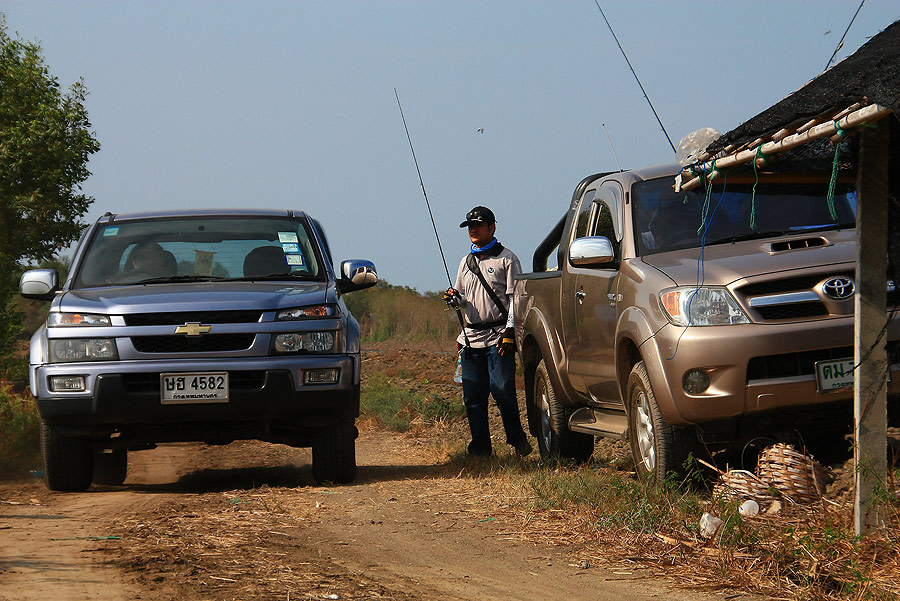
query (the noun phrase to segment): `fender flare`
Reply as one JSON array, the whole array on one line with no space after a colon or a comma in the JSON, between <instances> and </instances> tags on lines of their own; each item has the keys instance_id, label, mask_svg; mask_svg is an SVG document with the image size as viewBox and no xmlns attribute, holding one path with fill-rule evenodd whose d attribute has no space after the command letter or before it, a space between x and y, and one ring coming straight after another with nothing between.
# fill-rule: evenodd
<instances>
[{"instance_id":1,"label":"fender flare","mask_svg":"<svg viewBox=\"0 0 900 601\"><path fill-rule=\"evenodd\" d=\"M621 398L627 409L626 394L625 388L633 365L638 361L643 361L660 410L667 422L672 425L683 425L689 423L681 414L673 397L663 364L664 359L660 354L660 350L654 338L655 332L643 311L635 307L628 307L619 317L616 339L616 369L618 386ZM636 349L636 357L630 354L629 349Z\"/></svg>"}]
</instances>

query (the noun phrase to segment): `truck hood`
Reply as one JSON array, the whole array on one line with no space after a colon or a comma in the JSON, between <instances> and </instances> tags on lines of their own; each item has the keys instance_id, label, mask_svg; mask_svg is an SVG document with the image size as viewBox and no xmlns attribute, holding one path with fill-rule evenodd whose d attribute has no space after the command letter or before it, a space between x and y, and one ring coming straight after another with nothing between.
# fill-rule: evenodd
<instances>
[{"instance_id":1,"label":"truck hood","mask_svg":"<svg viewBox=\"0 0 900 601\"><path fill-rule=\"evenodd\" d=\"M775 272L785 272L819 266L846 264L856 260L856 230L841 230L810 233L802 235L710 245L704 248L702 267L697 264L701 254L699 248L680 250L644 256L640 259L666 274L680 286L696 285L701 277L705 285L724 286L743 278ZM825 239L825 245L791 250L773 250L773 243L807 240L813 238Z\"/></svg>"},{"instance_id":2,"label":"truck hood","mask_svg":"<svg viewBox=\"0 0 900 601\"><path fill-rule=\"evenodd\" d=\"M220 311L249 309L266 311L336 301L334 292L326 282L300 282L296 283L274 282L211 282L204 283L155 284L111 287L69 291L57 298L52 310L117 315L166 311Z\"/></svg>"}]
</instances>

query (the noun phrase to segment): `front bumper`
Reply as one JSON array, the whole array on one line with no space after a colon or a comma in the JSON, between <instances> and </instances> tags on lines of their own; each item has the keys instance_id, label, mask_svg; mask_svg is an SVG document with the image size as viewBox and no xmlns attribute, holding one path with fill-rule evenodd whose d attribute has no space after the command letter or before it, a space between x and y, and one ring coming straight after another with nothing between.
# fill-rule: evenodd
<instances>
[{"instance_id":1,"label":"front bumper","mask_svg":"<svg viewBox=\"0 0 900 601\"><path fill-rule=\"evenodd\" d=\"M853 358L853 318L849 317L801 323L763 324L685 328L667 325L642 345L642 352L657 402L664 417L670 424L681 425L716 421L754 413L780 410L853 399L853 388L819 392L813 367L815 360ZM701 394L692 395L685 392L682 383L686 372L698 368L705 369L710 379L710 387ZM786 369L773 378L756 367L768 361L796 362L796 368ZM900 365L893 363L888 394L900 394ZM888 334L888 341L900 340L900 323L891 323Z\"/></svg>"},{"instance_id":2,"label":"front bumper","mask_svg":"<svg viewBox=\"0 0 900 601\"><path fill-rule=\"evenodd\" d=\"M32 371L32 387L42 419L63 434L105 438L114 432L148 443L190 440L252 438L266 439L302 438L315 428L333 423L342 417L358 415L359 359L357 355L306 355L299 357L234 358L211 361L132 361L55 364L35 367ZM218 372L229 372L229 401L188 404L163 404L161 400L160 373ZM85 392L50 392L48 385L49 376L84 376L86 385ZM303 377L307 369L339 369L338 381L333 384L306 384Z\"/></svg>"}]
</instances>

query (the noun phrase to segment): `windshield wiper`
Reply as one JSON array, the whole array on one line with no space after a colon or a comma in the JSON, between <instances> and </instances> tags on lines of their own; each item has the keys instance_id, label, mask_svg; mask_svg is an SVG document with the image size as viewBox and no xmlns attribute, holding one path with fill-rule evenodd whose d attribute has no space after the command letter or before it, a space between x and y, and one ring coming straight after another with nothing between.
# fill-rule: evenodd
<instances>
[{"instance_id":1,"label":"windshield wiper","mask_svg":"<svg viewBox=\"0 0 900 601\"><path fill-rule=\"evenodd\" d=\"M129 282L129 284L167 283L172 282L193 282L216 281L223 281L225 278L214 276L186 275L175 275L173 276L165 276L138 280L133 282Z\"/></svg>"},{"instance_id":2,"label":"windshield wiper","mask_svg":"<svg viewBox=\"0 0 900 601\"><path fill-rule=\"evenodd\" d=\"M225 278L224 281L269 281L302 280L310 280L315 279L308 274L301 274L272 274L253 276L248 276L236 278Z\"/></svg>"},{"instance_id":3,"label":"windshield wiper","mask_svg":"<svg viewBox=\"0 0 900 601\"><path fill-rule=\"evenodd\" d=\"M797 235L822 231L856 227L854 223L840 223L838 224L830 224L806 228L794 227L782 230L759 232L750 232L714 240L706 243L708 245L732 243L741 241L765 238L772 238L792 234Z\"/></svg>"}]
</instances>

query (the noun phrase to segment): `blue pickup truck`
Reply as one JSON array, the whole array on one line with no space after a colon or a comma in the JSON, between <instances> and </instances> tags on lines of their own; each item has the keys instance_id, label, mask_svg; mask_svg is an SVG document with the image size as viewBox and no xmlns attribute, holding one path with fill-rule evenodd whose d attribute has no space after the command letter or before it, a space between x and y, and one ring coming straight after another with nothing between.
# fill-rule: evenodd
<instances>
[{"instance_id":1,"label":"blue pickup truck","mask_svg":"<svg viewBox=\"0 0 900 601\"><path fill-rule=\"evenodd\" d=\"M55 270L31 270L22 275L19 292L26 298L51 300L47 321L32 336L30 350L30 385L42 419L41 439L46 487L52 490L79 491L96 484L121 484L126 478L128 451L154 448L158 443L196 441L222 445L244 438L312 448L314 478L318 481L351 482L356 474L355 444L360 385L360 338L358 325L342 299L343 294L375 285L378 277L373 263L363 260L346 260L335 273L327 240L319 222L302 212L285 210L181 211L104 215L84 232L75 252L67 281L60 283Z\"/></svg>"}]
</instances>

